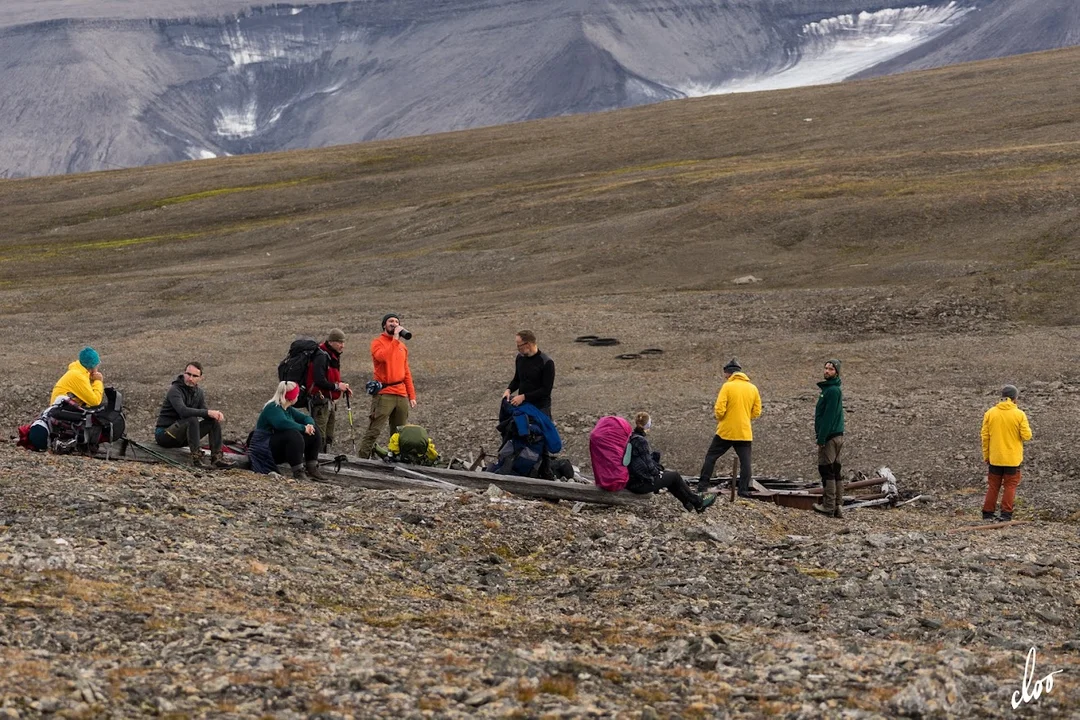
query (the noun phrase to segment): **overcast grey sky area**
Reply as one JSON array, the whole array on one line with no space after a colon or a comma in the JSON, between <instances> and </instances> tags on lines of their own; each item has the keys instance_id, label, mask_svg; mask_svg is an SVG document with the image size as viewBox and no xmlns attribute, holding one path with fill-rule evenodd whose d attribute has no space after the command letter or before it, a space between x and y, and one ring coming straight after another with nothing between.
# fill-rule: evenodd
<instances>
[{"instance_id":1,"label":"overcast grey sky area","mask_svg":"<svg viewBox=\"0 0 1080 720\"><path fill-rule=\"evenodd\" d=\"M58 19L102 19L181 18L197 16L218 16L235 13L250 7L289 4L278 0L38 0L0 0L0 27L4 27ZM341 0L304 0L296 5L310 5L329 4Z\"/></svg>"}]
</instances>

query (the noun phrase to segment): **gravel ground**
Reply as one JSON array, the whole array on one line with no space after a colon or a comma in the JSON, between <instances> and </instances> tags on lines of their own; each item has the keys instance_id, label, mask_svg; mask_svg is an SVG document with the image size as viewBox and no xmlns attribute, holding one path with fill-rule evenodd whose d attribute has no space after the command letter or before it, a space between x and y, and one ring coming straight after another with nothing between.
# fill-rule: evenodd
<instances>
[{"instance_id":1,"label":"gravel ground","mask_svg":"<svg viewBox=\"0 0 1080 720\"><path fill-rule=\"evenodd\" d=\"M5 444L0 447L0 717L551 717L999 717L1013 714L1009 697L1021 688L1026 652L1037 647L1037 677L1059 669L1053 688L1018 712L1031 717L1073 716L1080 700L1080 632L1078 628L1080 547L1071 524L1033 521L1001 530L960 530L971 521L971 496L947 492L927 506L851 511L843 522L756 502L720 503L704 515L686 514L664 496L631 511L526 501L498 494L385 492L276 480L239 471L200 474L164 467L32 454Z\"/></svg>"}]
</instances>

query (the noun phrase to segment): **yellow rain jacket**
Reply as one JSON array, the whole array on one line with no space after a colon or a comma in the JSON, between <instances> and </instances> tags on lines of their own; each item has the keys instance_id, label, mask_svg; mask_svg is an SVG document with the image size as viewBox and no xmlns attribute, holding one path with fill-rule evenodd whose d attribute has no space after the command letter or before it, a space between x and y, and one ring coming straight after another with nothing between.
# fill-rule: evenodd
<instances>
[{"instance_id":1,"label":"yellow rain jacket","mask_svg":"<svg viewBox=\"0 0 1080 720\"><path fill-rule=\"evenodd\" d=\"M992 465L1004 467L1019 467L1023 460L1023 443L1031 439L1032 434L1026 414L1016 406L1013 400L1007 398L1002 400L984 414L981 433L983 459Z\"/></svg>"},{"instance_id":2,"label":"yellow rain jacket","mask_svg":"<svg viewBox=\"0 0 1080 720\"><path fill-rule=\"evenodd\" d=\"M752 441L751 421L761 416L762 408L760 395L756 386L752 384L744 373L736 372L730 376L720 389L714 408L715 416L718 422L716 434L724 440L741 441Z\"/></svg>"},{"instance_id":3,"label":"yellow rain jacket","mask_svg":"<svg viewBox=\"0 0 1080 720\"><path fill-rule=\"evenodd\" d=\"M94 407L102 403L104 396L104 386L101 380L90 381L90 371L77 360L69 364L67 372L60 379L53 388L50 399L50 404L55 402L57 398L63 395L72 395L88 407Z\"/></svg>"}]
</instances>

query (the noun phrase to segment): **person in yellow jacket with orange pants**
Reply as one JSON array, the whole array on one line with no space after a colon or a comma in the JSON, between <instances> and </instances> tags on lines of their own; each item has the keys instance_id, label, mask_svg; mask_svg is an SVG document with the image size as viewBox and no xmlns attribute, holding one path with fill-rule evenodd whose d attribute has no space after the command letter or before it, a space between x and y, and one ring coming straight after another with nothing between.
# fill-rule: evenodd
<instances>
[{"instance_id":1,"label":"person in yellow jacket with orange pants","mask_svg":"<svg viewBox=\"0 0 1080 720\"><path fill-rule=\"evenodd\" d=\"M1012 521L1016 491L1021 479L1020 467L1023 461L1023 443L1032 439L1032 434L1026 414L1017 407L1018 389L1012 385L1006 385L1001 392L1002 400L985 413L981 429L981 439L983 459L988 465L988 489L984 499L982 518L987 521L994 521L999 492L1001 492L1001 506L1000 521Z\"/></svg>"},{"instance_id":2,"label":"person in yellow jacket with orange pants","mask_svg":"<svg viewBox=\"0 0 1080 720\"><path fill-rule=\"evenodd\" d=\"M83 348L78 355L78 359L70 364L66 372L55 385L50 396L50 404L55 403L58 398L65 395L72 397L86 407L96 407L104 401L104 391L103 376L97 369L100 363L99 354L92 348L88 346Z\"/></svg>"},{"instance_id":3,"label":"person in yellow jacket with orange pants","mask_svg":"<svg viewBox=\"0 0 1080 720\"><path fill-rule=\"evenodd\" d=\"M726 379L721 387L714 408L714 413L718 423L716 433L707 451L698 480L698 490L702 490L710 484L716 462L730 448L734 448L740 462L740 474L738 482L738 494L742 497L750 497L752 432L751 421L759 417L762 411L761 399L758 389L743 372L738 360L734 358L722 369Z\"/></svg>"}]
</instances>

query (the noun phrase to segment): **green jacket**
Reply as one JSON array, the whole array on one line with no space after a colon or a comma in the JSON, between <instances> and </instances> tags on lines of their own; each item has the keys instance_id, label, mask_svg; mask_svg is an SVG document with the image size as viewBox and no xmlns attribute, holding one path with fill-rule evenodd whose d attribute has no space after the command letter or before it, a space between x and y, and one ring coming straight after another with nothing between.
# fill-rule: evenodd
<instances>
[{"instance_id":1,"label":"green jacket","mask_svg":"<svg viewBox=\"0 0 1080 720\"><path fill-rule=\"evenodd\" d=\"M815 427L817 445L824 445L829 438L844 434L844 412L842 401L841 380L838 375L828 380L824 380L817 383L821 391L815 409Z\"/></svg>"},{"instance_id":2,"label":"green jacket","mask_svg":"<svg viewBox=\"0 0 1080 720\"><path fill-rule=\"evenodd\" d=\"M315 425L314 421L308 416L294 407L285 409L275 403L268 403L262 410L257 420L256 429L266 430L272 432L276 431L295 430L303 433L307 425Z\"/></svg>"}]
</instances>

